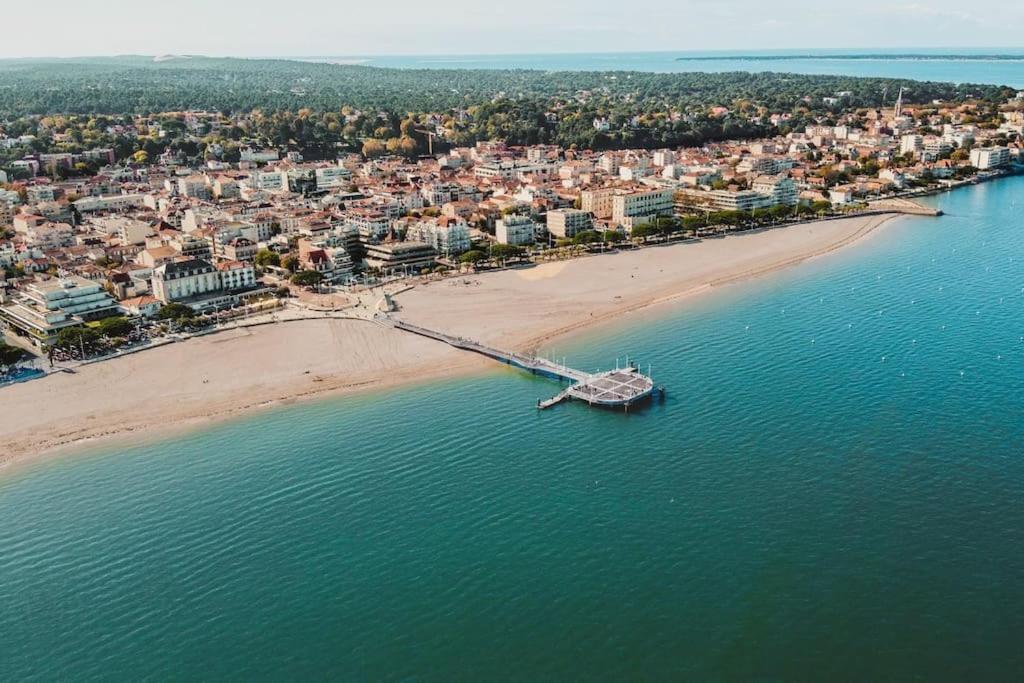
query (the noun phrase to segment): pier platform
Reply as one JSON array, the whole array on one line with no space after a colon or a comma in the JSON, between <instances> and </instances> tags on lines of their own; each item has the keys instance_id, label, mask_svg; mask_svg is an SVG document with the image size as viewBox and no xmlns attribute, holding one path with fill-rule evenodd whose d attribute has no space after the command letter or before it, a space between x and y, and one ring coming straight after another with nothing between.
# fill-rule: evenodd
<instances>
[{"instance_id":1,"label":"pier platform","mask_svg":"<svg viewBox=\"0 0 1024 683\"><path fill-rule=\"evenodd\" d=\"M595 406L626 409L649 398L658 390L651 378L642 374L634 366L597 373L589 373L546 359L493 348L476 341L439 332L386 316L381 316L378 320L400 330L439 341L454 347L486 356L498 361L535 374L570 383L568 387L550 399L538 401L537 409L546 409L571 398Z\"/></svg>"}]
</instances>

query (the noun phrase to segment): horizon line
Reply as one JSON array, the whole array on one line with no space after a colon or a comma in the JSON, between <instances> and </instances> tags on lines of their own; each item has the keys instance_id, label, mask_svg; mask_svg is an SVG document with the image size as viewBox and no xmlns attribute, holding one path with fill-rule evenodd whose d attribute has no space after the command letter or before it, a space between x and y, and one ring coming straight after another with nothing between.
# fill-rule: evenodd
<instances>
[{"instance_id":1,"label":"horizon line","mask_svg":"<svg viewBox=\"0 0 1024 683\"><path fill-rule=\"evenodd\" d=\"M740 54L752 57L765 56L757 53L818 52L838 53L842 52L876 50L935 50L984 51L990 55L1001 50L1015 51L1024 57L1024 49L1019 46L930 45L925 46L843 47L818 47L695 49L621 50L585 51L473 52L398 52L376 53L252 55L178 52L142 53L100 53L69 55L0 56L0 61L65 60L96 58L126 58L130 57L149 58L169 57L190 58L265 60L344 59L359 59L449 57L489 57L493 58L522 56L529 57L602 55L685 54Z\"/></svg>"}]
</instances>

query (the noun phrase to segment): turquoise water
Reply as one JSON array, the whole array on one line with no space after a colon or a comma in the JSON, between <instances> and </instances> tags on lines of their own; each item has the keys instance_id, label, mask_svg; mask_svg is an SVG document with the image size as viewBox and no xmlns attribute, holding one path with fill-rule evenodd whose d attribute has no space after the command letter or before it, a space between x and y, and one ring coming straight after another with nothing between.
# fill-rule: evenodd
<instances>
[{"instance_id":1,"label":"turquoise water","mask_svg":"<svg viewBox=\"0 0 1024 683\"><path fill-rule=\"evenodd\" d=\"M111 679L584 680L1019 680L1024 671L1024 596L1024 412L1019 399L1024 382L1024 179L1018 176L934 199L949 215L940 219L904 218L856 246L768 277L725 288L681 311L635 318L618 329L551 350L581 367L597 367L629 352L669 388L666 401L628 416L569 404L538 414L533 402L556 392L556 384L500 367L486 376L272 411L167 442L46 462L0 479L0 680Z\"/></svg>"},{"instance_id":2,"label":"turquoise water","mask_svg":"<svg viewBox=\"0 0 1024 683\"><path fill-rule=\"evenodd\" d=\"M1024 88L1024 49L996 47L970 50L959 48L902 48L855 50L786 50L723 52L700 51L483 55L383 56L360 58L314 58L332 61L354 61L376 66L404 68L580 70L588 71L627 70L670 73L681 72L773 71L778 72L900 78L935 81L987 83ZM949 57L942 59L894 59L885 55L905 55L909 54ZM971 56L1008 56L1014 59L971 59ZM850 56L878 56L871 59L843 59ZM680 60L679 57L712 57L699 60ZM750 56L752 59L733 59L737 56Z\"/></svg>"}]
</instances>

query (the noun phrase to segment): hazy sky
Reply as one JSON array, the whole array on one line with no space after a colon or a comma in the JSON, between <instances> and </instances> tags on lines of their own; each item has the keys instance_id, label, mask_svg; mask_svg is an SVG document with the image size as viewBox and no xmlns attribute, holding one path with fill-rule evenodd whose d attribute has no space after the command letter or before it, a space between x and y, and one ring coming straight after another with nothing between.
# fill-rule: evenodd
<instances>
[{"instance_id":1,"label":"hazy sky","mask_svg":"<svg viewBox=\"0 0 1024 683\"><path fill-rule=\"evenodd\" d=\"M170 2L140 2L136 0L48 0L42 4L25 0L4 0L0 9L0 57L178 53L247 56L329 56L403 54L456 54L822 47L983 47L1019 45L1024 25L1024 3L1019 0L862 0L846 3L822 0L444 0L429 2L421 0L302 0L296 3L279 0L174 0Z\"/></svg>"}]
</instances>

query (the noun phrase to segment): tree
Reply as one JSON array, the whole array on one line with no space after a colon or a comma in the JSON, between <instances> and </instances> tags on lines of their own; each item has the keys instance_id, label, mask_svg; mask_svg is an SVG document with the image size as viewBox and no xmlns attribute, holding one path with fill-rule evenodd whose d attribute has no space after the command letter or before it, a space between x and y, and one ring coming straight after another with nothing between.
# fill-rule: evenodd
<instances>
[{"instance_id":1,"label":"tree","mask_svg":"<svg viewBox=\"0 0 1024 683\"><path fill-rule=\"evenodd\" d=\"M696 233L700 228L705 227L706 223L705 218L700 216L685 216L682 220L683 229L687 231Z\"/></svg>"},{"instance_id":2,"label":"tree","mask_svg":"<svg viewBox=\"0 0 1024 683\"><path fill-rule=\"evenodd\" d=\"M376 139L367 139L362 146L362 155L368 159L373 159L384 155L385 151L384 143Z\"/></svg>"},{"instance_id":3,"label":"tree","mask_svg":"<svg viewBox=\"0 0 1024 683\"><path fill-rule=\"evenodd\" d=\"M281 260L281 264L285 269L294 274L298 271L300 264L299 259L294 255L289 255Z\"/></svg>"},{"instance_id":4,"label":"tree","mask_svg":"<svg viewBox=\"0 0 1024 683\"><path fill-rule=\"evenodd\" d=\"M18 347L7 344L6 342L0 341L0 367L8 367L18 362L27 355L24 350Z\"/></svg>"},{"instance_id":5,"label":"tree","mask_svg":"<svg viewBox=\"0 0 1024 683\"><path fill-rule=\"evenodd\" d=\"M631 231L631 236L634 238L640 238L646 243L649 237L659 234L659 230L656 226L645 223L634 226Z\"/></svg>"},{"instance_id":6,"label":"tree","mask_svg":"<svg viewBox=\"0 0 1024 683\"><path fill-rule=\"evenodd\" d=\"M595 243L603 241L603 237L601 233L593 230L585 230L577 233L574 236L572 240L573 244L578 245L582 245Z\"/></svg>"},{"instance_id":7,"label":"tree","mask_svg":"<svg viewBox=\"0 0 1024 683\"><path fill-rule=\"evenodd\" d=\"M523 249L518 246L506 244L493 244L490 250L490 254L491 258L501 261L504 261L511 258L517 258L521 257L523 253Z\"/></svg>"},{"instance_id":8,"label":"tree","mask_svg":"<svg viewBox=\"0 0 1024 683\"><path fill-rule=\"evenodd\" d=\"M163 306L156 314L156 318L160 320L175 320L180 321L190 319L195 316L194 310L186 305L178 303L170 303Z\"/></svg>"},{"instance_id":9,"label":"tree","mask_svg":"<svg viewBox=\"0 0 1024 683\"><path fill-rule=\"evenodd\" d=\"M265 248L259 250L254 259L255 265L261 268L272 266L276 267L281 265L281 257L275 252Z\"/></svg>"},{"instance_id":10,"label":"tree","mask_svg":"<svg viewBox=\"0 0 1024 683\"><path fill-rule=\"evenodd\" d=\"M313 287L317 285L323 281L323 276L320 272L312 270L303 270L292 275L290 279L292 283L300 286Z\"/></svg>"},{"instance_id":11,"label":"tree","mask_svg":"<svg viewBox=\"0 0 1024 683\"><path fill-rule=\"evenodd\" d=\"M487 255L483 252L479 250L471 250L464 253L459 257L459 261L462 263L474 265L486 259Z\"/></svg>"},{"instance_id":12,"label":"tree","mask_svg":"<svg viewBox=\"0 0 1024 683\"><path fill-rule=\"evenodd\" d=\"M87 353L94 349L100 338L100 333L91 328L85 327L72 327L62 329L57 335L55 342L55 347L67 350L83 350Z\"/></svg>"},{"instance_id":13,"label":"tree","mask_svg":"<svg viewBox=\"0 0 1024 683\"><path fill-rule=\"evenodd\" d=\"M132 331L133 327L132 323L125 316L113 316L102 319L96 327L100 334L106 337L124 337Z\"/></svg>"}]
</instances>

